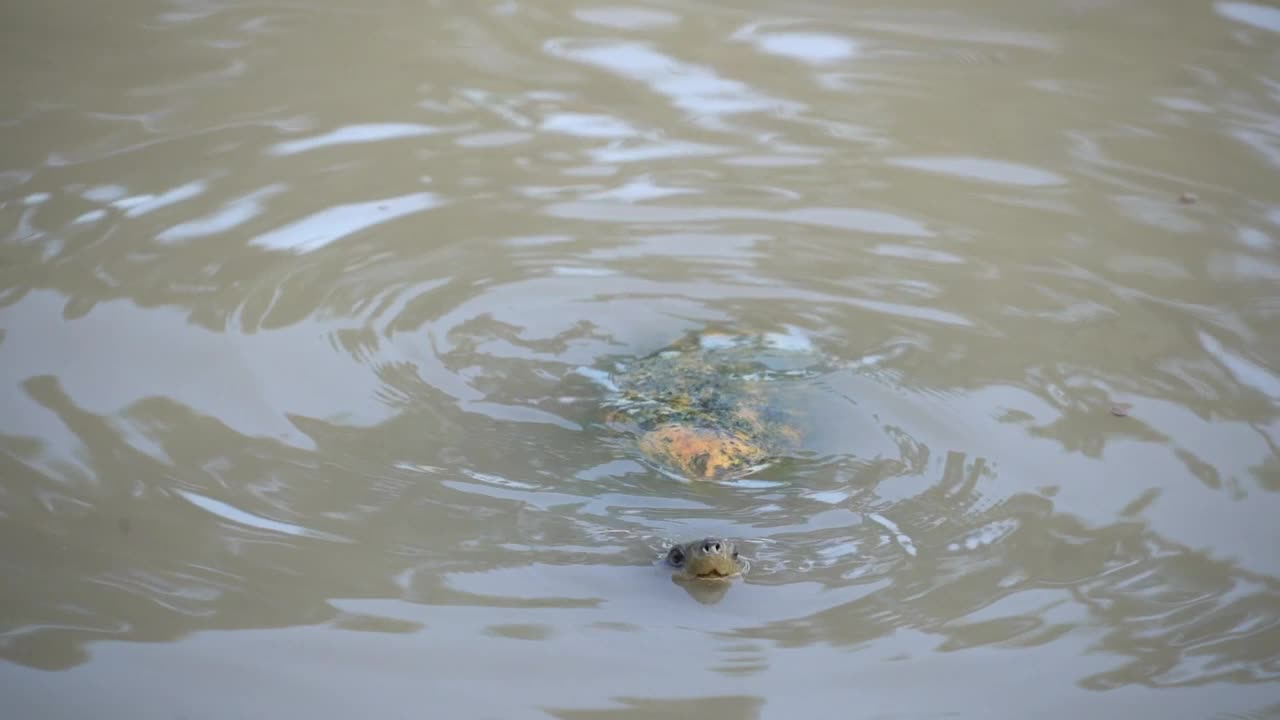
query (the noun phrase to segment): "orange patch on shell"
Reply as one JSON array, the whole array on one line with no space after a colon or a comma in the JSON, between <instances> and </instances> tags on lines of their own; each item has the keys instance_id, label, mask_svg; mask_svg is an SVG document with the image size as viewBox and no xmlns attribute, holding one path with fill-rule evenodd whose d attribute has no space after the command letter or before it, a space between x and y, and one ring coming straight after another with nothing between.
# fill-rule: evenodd
<instances>
[{"instance_id":1,"label":"orange patch on shell","mask_svg":"<svg viewBox=\"0 0 1280 720\"><path fill-rule=\"evenodd\" d=\"M646 433L639 440L640 449L654 461L695 479L715 479L762 461L767 457L767 453L760 447L737 435L709 428L698 428L681 425L667 425Z\"/></svg>"}]
</instances>

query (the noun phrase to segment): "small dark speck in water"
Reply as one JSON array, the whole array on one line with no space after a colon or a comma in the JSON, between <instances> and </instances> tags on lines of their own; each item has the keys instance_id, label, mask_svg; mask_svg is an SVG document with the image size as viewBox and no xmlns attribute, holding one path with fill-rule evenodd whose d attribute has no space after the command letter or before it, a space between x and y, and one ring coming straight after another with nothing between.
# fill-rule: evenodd
<instances>
[{"instance_id":1,"label":"small dark speck in water","mask_svg":"<svg viewBox=\"0 0 1280 720\"><path fill-rule=\"evenodd\" d=\"M1196 203L1199 197L1195 194L1190 192L1184 192L1179 195L1178 200L1181 204L1188 205Z\"/></svg>"}]
</instances>

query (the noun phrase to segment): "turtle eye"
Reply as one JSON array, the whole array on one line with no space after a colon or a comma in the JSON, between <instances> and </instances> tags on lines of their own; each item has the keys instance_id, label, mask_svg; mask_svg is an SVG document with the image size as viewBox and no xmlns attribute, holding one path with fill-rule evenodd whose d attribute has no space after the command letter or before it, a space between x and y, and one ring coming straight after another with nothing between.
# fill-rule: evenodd
<instances>
[{"instance_id":1,"label":"turtle eye","mask_svg":"<svg viewBox=\"0 0 1280 720\"><path fill-rule=\"evenodd\" d=\"M671 564L678 566L682 564L685 560L684 553L678 548L673 548L668 555L668 559Z\"/></svg>"}]
</instances>

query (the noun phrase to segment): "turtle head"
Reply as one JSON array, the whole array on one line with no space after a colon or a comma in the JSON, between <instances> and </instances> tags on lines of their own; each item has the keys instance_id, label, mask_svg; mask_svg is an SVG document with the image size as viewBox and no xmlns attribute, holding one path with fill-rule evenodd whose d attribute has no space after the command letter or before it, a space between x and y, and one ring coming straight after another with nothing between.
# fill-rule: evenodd
<instances>
[{"instance_id":1,"label":"turtle head","mask_svg":"<svg viewBox=\"0 0 1280 720\"><path fill-rule=\"evenodd\" d=\"M726 539L709 537L676 545L669 549L665 558L666 565L672 569L676 577L683 579L724 580L740 575L743 568L735 543Z\"/></svg>"}]
</instances>

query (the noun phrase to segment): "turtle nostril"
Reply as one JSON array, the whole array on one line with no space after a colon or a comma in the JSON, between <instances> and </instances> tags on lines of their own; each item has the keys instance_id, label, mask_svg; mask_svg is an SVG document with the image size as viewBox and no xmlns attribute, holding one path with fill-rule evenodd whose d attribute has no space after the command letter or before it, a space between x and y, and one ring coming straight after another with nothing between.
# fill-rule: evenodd
<instances>
[{"instance_id":1,"label":"turtle nostril","mask_svg":"<svg viewBox=\"0 0 1280 720\"><path fill-rule=\"evenodd\" d=\"M715 541L706 541L703 546L704 551L714 553L718 553L721 548L720 543Z\"/></svg>"}]
</instances>

